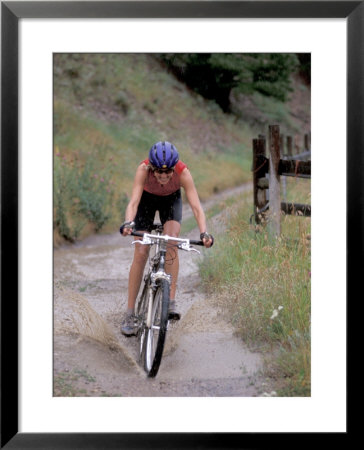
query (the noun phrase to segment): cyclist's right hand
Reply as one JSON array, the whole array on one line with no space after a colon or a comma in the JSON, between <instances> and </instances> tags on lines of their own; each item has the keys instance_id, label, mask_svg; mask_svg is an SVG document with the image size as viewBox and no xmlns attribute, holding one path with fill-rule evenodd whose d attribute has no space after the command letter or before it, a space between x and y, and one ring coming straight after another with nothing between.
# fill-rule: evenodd
<instances>
[{"instance_id":1,"label":"cyclist's right hand","mask_svg":"<svg viewBox=\"0 0 364 450\"><path fill-rule=\"evenodd\" d=\"M127 221L123 223L120 228L120 233L124 236L130 235L132 232L134 228L135 224L133 221Z\"/></svg>"},{"instance_id":2,"label":"cyclist's right hand","mask_svg":"<svg viewBox=\"0 0 364 450\"><path fill-rule=\"evenodd\" d=\"M200 234L200 238L203 243L203 245L207 248L211 248L214 243L214 237L206 232Z\"/></svg>"}]
</instances>

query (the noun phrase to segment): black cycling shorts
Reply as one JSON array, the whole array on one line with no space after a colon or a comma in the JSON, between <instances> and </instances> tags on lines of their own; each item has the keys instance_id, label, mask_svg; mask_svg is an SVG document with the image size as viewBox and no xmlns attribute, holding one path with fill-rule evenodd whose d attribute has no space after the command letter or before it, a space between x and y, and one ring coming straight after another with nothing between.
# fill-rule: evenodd
<instances>
[{"instance_id":1,"label":"black cycling shorts","mask_svg":"<svg viewBox=\"0 0 364 450\"><path fill-rule=\"evenodd\" d=\"M150 231L154 221L156 211L158 211L161 223L163 224L169 220L173 220L181 223L182 217L182 204L181 191L179 190L174 193L166 196L160 196L148 193L149 192L144 191L140 200L136 216L134 220L135 224L135 231Z\"/></svg>"}]
</instances>

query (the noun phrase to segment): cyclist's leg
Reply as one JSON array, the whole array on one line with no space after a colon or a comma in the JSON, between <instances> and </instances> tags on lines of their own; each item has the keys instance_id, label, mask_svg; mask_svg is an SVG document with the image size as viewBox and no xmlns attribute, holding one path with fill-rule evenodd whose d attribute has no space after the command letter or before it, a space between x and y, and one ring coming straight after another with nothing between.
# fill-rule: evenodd
<instances>
[{"instance_id":1,"label":"cyclist's leg","mask_svg":"<svg viewBox=\"0 0 364 450\"><path fill-rule=\"evenodd\" d=\"M121 332L126 336L136 335L138 329L138 325L135 314L135 308L136 300L142 280L145 263L148 257L148 248L136 244L134 251L134 258L129 272L128 291L128 303L124 318L121 325Z\"/></svg>"},{"instance_id":2,"label":"cyclist's leg","mask_svg":"<svg viewBox=\"0 0 364 450\"><path fill-rule=\"evenodd\" d=\"M182 216L182 199L180 190L171 195L163 198L162 201L159 205L159 210L161 221L164 226L164 234L174 237L178 237L180 232ZM170 299L174 300L175 296L179 267L178 250L172 247L167 250L167 261L170 261L165 265L166 272L172 275L172 282L170 290Z\"/></svg>"},{"instance_id":3,"label":"cyclist's leg","mask_svg":"<svg viewBox=\"0 0 364 450\"><path fill-rule=\"evenodd\" d=\"M165 267L166 272L172 276L172 281L170 291L170 299L173 300L175 299L176 288L179 269L179 265L178 250L172 247L167 249L166 259L168 262ZM170 220L164 223L164 234L174 237L178 237L179 235L181 226L179 222L172 220Z\"/></svg>"},{"instance_id":4,"label":"cyclist's leg","mask_svg":"<svg viewBox=\"0 0 364 450\"><path fill-rule=\"evenodd\" d=\"M146 262L149 254L149 246L135 244L133 261L129 272L128 293L128 310L134 310L136 300L140 287ZM135 224L135 230L141 232L150 232L153 223L156 210L156 206L152 196L144 191L139 204L136 216L134 220ZM135 237L135 241L141 238Z\"/></svg>"},{"instance_id":5,"label":"cyclist's leg","mask_svg":"<svg viewBox=\"0 0 364 450\"><path fill-rule=\"evenodd\" d=\"M140 287L146 262L148 258L149 250L149 246L135 245L133 261L130 270L129 274L128 289L128 310L133 310L134 312L135 303Z\"/></svg>"}]
</instances>

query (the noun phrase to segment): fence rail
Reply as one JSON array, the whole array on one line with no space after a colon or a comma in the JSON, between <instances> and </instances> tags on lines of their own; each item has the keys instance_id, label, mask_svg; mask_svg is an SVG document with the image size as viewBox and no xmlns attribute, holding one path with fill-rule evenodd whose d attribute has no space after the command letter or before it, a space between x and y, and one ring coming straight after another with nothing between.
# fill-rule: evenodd
<instances>
[{"instance_id":1,"label":"fence rail","mask_svg":"<svg viewBox=\"0 0 364 450\"><path fill-rule=\"evenodd\" d=\"M304 151L292 156L293 138L287 135L287 152L284 156L284 138L280 133L279 125L271 125L269 128L269 138L268 142L269 152L269 156L266 158L266 141L265 136L261 135L256 139L253 139L253 176L254 216L256 224L263 224L268 223L270 232L274 235L280 235L281 227L281 213L310 217L311 215L311 205L292 203L281 201L281 176L284 181L287 176L299 178L311 178L311 161L306 159L311 158L310 141L310 137L308 134L304 136Z\"/></svg>"},{"instance_id":2,"label":"fence rail","mask_svg":"<svg viewBox=\"0 0 364 450\"><path fill-rule=\"evenodd\" d=\"M289 159L291 160L281 159L279 161L278 170L278 174L280 175L297 177L306 178L306 177L310 178L311 174L311 161L304 161L297 158L295 159ZM257 170L259 170L259 176L265 176L266 173L269 173L269 159L262 155L257 155Z\"/></svg>"}]
</instances>

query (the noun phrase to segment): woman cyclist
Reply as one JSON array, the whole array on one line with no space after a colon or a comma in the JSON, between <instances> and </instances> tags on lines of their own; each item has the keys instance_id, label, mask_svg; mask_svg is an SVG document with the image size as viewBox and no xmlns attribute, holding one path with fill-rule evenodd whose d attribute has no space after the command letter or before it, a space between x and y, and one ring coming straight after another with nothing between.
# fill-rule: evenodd
<instances>
[{"instance_id":1,"label":"woman cyclist","mask_svg":"<svg viewBox=\"0 0 364 450\"><path fill-rule=\"evenodd\" d=\"M156 211L159 211L160 220L163 226L164 234L174 237L179 237L182 215L182 209L181 186L184 190L188 201L191 207L200 231L200 237L206 248L212 247L214 241L213 236L207 233L205 215L201 206L191 173L185 164L179 160L179 154L176 147L168 141L154 143L149 152L149 158L140 163L137 169L132 190L131 198L126 210L125 221L119 230L123 236L131 235L132 230L143 232L150 232L153 224ZM136 300L140 287L146 262L149 254L149 246L135 246L134 256L129 275L127 312L120 331L127 336L135 335L137 330L134 309ZM171 264L166 266L166 272L172 276L170 296L169 319L176 320L181 318L175 301L176 285L179 268L178 254L170 249L167 253L167 260L171 260Z\"/></svg>"}]
</instances>

